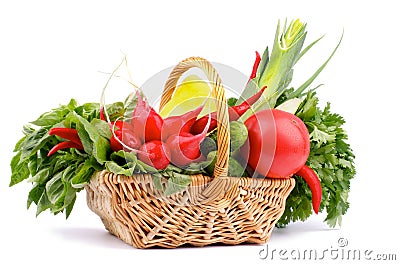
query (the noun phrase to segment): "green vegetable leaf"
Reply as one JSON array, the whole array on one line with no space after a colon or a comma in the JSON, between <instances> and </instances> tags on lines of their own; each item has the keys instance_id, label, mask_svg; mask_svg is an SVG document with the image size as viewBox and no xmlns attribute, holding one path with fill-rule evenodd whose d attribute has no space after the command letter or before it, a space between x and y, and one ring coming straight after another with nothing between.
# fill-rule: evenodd
<instances>
[{"instance_id":1,"label":"green vegetable leaf","mask_svg":"<svg viewBox=\"0 0 400 265\"><path fill-rule=\"evenodd\" d=\"M153 181L154 185L157 190L161 190L161 191L163 190L162 181L161 182L162 176L159 174L153 174Z\"/></svg>"},{"instance_id":2,"label":"green vegetable leaf","mask_svg":"<svg viewBox=\"0 0 400 265\"><path fill-rule=\"evenodd\" d=\"M231 107L235 106L238 100L237 98L231 97L232 98L228 98L227 101L228 106Z\"/></svg>"},{"instance_id":3,"label":"green vegetable leaf","mask_svg":"<svg viewBox=\"0 0 400 265\"><path fill-rule=\"evenodd\" d=\"M76 199L76 192L75 190L71 190L71 195L69 195L71 198L72 199L68 201L70 202L66 205L65 210L66 208L66 217L67 219L70 215L74 206ZM68 195L68 190L67 193Z\"/></svg>"},{"instance_id":4,"label":"green vegetable leaf","mask_svg":"<svg viewBox=\"0 0 400 265\"><path fill-rule=\"evenodd\" d=\"M61 178L63 173L64 172L60 172L55 175L47 182L45 187L46 189L47 197L50 202L50 203L55 204L60 198L64 193L64 186Z\"/></svg>"},{"instance_id":5,"label":"green vegetable leaf","mask_svg":"<svg viewBox=\"0 0 400 265\"><path fill-rule=\"evenodd\" d=\"M38 204L40 199L43 193L45 193L45 186L43 185L38 185L36 184L31 190L28 195L27 206L28 210L29 209L33 201L37 206Z\"/></svg>"},{"instance_id":6,"label":"green vegetable leaf","mask_svg":"<svg viewBox=\"0 0 400 265\"><path fill-rule=\"evenodd\" d=\"M316 126L313 126L313 129L314 128L310 134L311 141L312 140L317 142L316 147L317 145L317 148L321 147L321 145L326 143L331 142L335 140L335 135L324 131L319 130Z\"/></svg>"},{"instance_id":7,"label":"green vegetable leaf","mask_svg":"<svg viewBox=\"0 0 400 265\"><path fill-rule=\"evenodd\" d=\"M316 71L311 77L302 84L299 88L295 90L291 96L293 97L297 97L298 96L305 91L318 76L326 66L332 58L336 52L339 47L341 43L343 38L344 32L342 32L341 38L336 46L333 51L328 58ZM314 45L316 41L311 44ZM317 42L319 40L318 38Z\"/></svg>"},{"instance_id":8,"label":"green vegetable leaf","mask_svg":"<svg viewBox=\"0 0 400 265\"><path fill-rule=\"evenodd\" d=\"M128 169L124 168L120 166L115 162L111 161L107 161L105 164L106 169L111 172L115 174L123 174L121 175L131 176L133 172L134 168L135 167L132 167Z\"/></svg>"},{"instance_id":9,"label":"green vegetable leaf","mask_svg":"<svg viewBox=\"0 0 400 265\"><path fill-rule=\"evenodd\" d=\"M48 130L47 129L43 127L33 132L25 137L24 141L19 144L19 150L21 154L20 160L22 161L26 159L35 154L49 141L51 140L51 138L48 134Z\"/></svg>"},{"instance_id":10,"label":"green vegetable leaf","mask_svg":"<svg viewBox=\"0 0 400 265\"><path fill-rule=\"evenodd\" d=\"M168 196L183 190L191 183L191 177L188 175L181 174L173 172L172 177L169 178L164 193L165 196Z\"/></svg>"},{"instance_id":11,"label":"green vegetable leaf","mask_svg":"<svg viewBox=\"0 0 400 265\"><path fill-rule=\"evenodd\" d=\"M18 152L13 158L11 162L11 167L12 171L11 180L9 184L10 187L16 184L21 182L29 177L30 172L29 171L28 163L29 163L28 159L25 159L21 161L21 152Z\"/></svg>"},{"instance_id":12,"label":"green vegetable leaf","mask_svg":"<svg viewBox=\"0 0 400 265\"><path fill-rule=\"evenodd\" d=\"M23 144L26 139L27 136L25 136L21 138L16 144L14 148L13 152L17 152L21 149L21 145Z\"/></svg>"},{"instance_id":13,"label":"green vegetable leaf","mask_svg":"<svg viewBox=\"0 0 400 265\"><path fill-rule=\"evenodd\" d=\"M112 137L112 133L110 129L109 124L105 121L98 119L93 119L90 123L91 125L95 127L101 136L107 139L109 139Z\"/></svg>"},{"instance_id":14,"label":"green vegetable leaf","mask_svg":"<svg viewBox=\"0 0 400 265\"><path fill-rule=\"evenodd\" d=\"M50 169L48 168L42 168L42 169L35 174L35 175L28 179L26 180L29 182L35 182L40 183L45 182L48 178L50 174Z\"/></svg>"},{"instance_id":15,"label":"green vegetable leaf","mask_svg":"<svg viewBox=\"0 0 400 265\"><path fill-rule=\"evenodd\" d=\"M107 156L108 152L110 149L110 142L105 138L101 136L94 142L94 147L93 154L99 164L102 164L107 161Z\"/></svg>"},{"instance_id":16,"label":"green vegetable leaf","mask_svg":"<svg viewBox=\"0 0 400 265\"><path fill-rule=\"evenodd\" d=\"M37 216L44 211L50 208L51 208L52 205L47 196L46 190L44 188L41 194L39 201L38 199L36 215Z\"/></svg>"},{"instance_id":17,"label":"green vegetable leaf","mask_svg":"<svg viewBox=\"0 0 400 265\"><path fill-rule=\"evenodd\" d=\"M96 170L96 169L100 168L97 163L96 165L96 160L92 158L91 159L85 160L85 162L78 167L76 173L75 171L75 176L72 177L70 182L72 187L77 189L82 188L88 184L92 175L93 175Z\"/></svg>"},{"instance_id":18,"label":"green vegetable leaf","mask_svg":"<svg viewBox=\"0 0 400 265\"><path fill-rule=\"evenodd\" d=\"M81 140L84 147L85 152L89 154L93 154L99 164L103 164L107 160L107 156L109 149L110 151L110 146L109 141L100 134L97 128L75 112L72 112L72 120L77 123L77 128L78 134Z\"/></svg>"},{"instance_id":19,"label":"green vegetable leaf","mask_svg":"<svg viewBox=\"0 0 400 265\"><path fill-rule=\"evenodd\" d=\"M85 126L81 123L77 123L76 128L80 139L84 148L84 151L89 154L92 154L93 152L93 143L88 133L85 129Z\"/></svg>"},{"instance_id":20,"label":"green vegetable leaf","mask_svg":"<svg viewBox=\"0 0 400 265\"><path fill-rule=\"evenodd\" d=\"M41 115L41 116L34 121L30 122L33 124L39 126L52 126L56 124L61 122L64 118L70 111L67 106L63 105L56 109L54 109Z\"/></svg>"},{"instance_id":21,"label":"green vegetable leaf","mask_svg":"<svg viewBox=\"0 0 400 265\"><path fill-rule=\"evenodd\" d=\"M159 171L155 168L149 165L148 165L140 160L137 160L137 163L136 168L140 171L138 172L149 173L158 173Z\"/></svg>"}]
</instances>

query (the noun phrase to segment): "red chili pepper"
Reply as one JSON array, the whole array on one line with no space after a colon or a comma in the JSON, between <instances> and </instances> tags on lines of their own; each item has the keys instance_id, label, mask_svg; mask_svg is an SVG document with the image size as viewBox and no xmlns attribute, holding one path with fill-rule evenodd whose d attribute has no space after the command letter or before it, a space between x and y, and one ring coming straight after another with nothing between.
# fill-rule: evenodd
<instances>
[{"instance_id":1,"label":"red chili pepper","mask_svg":"<svg viewBox=\"0 0 400 265\"><path fill-rule=\"evenodd\" d=\"M69 148L75 148L79 150L84 150L83 145L78 135L78 133L76 129L70 128L53 128L48 131L49 135L56 135L65 139L69 141L61 142L59 143L52 148L49 152L47 156L50 156L55 153L59 150Z\"/></svg>"},{"instance_id":2,"label":"red chili pepper","mask_svg":"<svg viewBox=\"0 0 400 265\"><path fill-rule=\"evenodd\" d=\"M310 168L308 166L304 165L296 174L304 179L308 185L311 191L312 195L312 201L313 209L316 214L318 214L319 208L321 202L322 196L322 189L320 181L318 177L314 171Z\"/></svg>"},{"instance_id":3,"label":"red chili pepper","mask_svg":"<svg viewBox=\"0 0 400 265\"><path fill-rule=\"evenodd\" d=\"M56 135L63 138L67 140L69 140L77 144L82 144L80 138L79 138L77 130L72 128L53 128L48 131L49 135Z\"/></svg>"},{"instance_id":4,"label":"red chili pepper","mask_svg":"<svg viewBox=\"0 0 400 265\"><path fill-rule=\"evenodd\" d=\"M256 50L256 57L253 67L252 72L250 76L249 81L252 79L254 79L256 76L258 67L260 63L261 59L260 55Z\"/></svg>"},{"instance_id":5,"label":"red chili pepper","mask_svg":"<svg viewBox=\"0 0 400 265\"><path fill-rule=\"evenodd\" d=\"M84 145L80 144L70 141L64 141L66 142L61 142L56 145L51 149L47 155L48 157L52 155L58 151L63 149L70 148L75 148L79 150L83 150L83 146Z\"/></svg>"},{"instance_id":6,"label":"red chili pepper","mask_svg":"<svg viewBox=\"0 0 400 265\"><path fill-rule=\"evenodd\" d=\"M239 105L228 108L229 117L229 121L236 120L248 110L261 96L266 88L267 87L264 87L254 95ZM209 117L210 116L206 115L199 119L195 121L195 122L191 128L190 132L194 135L201 133L204 129L208 121ZM217 127L217 117L216 112L212 112L214 113L211 113L211 122L208 131L209 132L213 130Z\"/></svg>"}]
</instances>

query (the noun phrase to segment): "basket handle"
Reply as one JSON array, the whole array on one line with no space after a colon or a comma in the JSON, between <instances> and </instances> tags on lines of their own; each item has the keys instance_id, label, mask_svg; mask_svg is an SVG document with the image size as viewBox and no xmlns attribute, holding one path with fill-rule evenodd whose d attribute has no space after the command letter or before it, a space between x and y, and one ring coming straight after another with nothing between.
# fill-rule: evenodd
<instances>
[{"instance_id":1,"label":"basket handle","mask_svg":"<svg viewBox=\"0 0 400 265\"><path fill-rule=\"evenodd\" d=\"M178 80L185 72L194 67L200 68L205 74L211 83L212 87L212 91L211 95L215 98L216 102L217 126L218 133L217 140L218 154L213 175L214 178L227 176L228 172L228 164L230 149L230 141L229 120L228 107L225 94L225 90L221 80L216 70L210 62L200 57L191 57L182 61L176 65L170 74L168 79L165 84L160 103L160 112L171 98L176 88Z\"/></svg>"}]
</instances>

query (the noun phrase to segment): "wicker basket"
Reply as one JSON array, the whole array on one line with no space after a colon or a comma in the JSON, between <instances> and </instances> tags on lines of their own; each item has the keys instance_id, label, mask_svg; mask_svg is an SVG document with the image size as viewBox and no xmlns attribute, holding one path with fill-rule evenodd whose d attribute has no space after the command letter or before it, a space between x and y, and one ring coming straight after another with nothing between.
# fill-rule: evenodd
<instances>
[{"instance_id":1,"label":"wicker basket","mask_svg":"<svg viewBox=\"0 0 400 265\"><path fill-rule=\"evenodd\" d=\"M213 95L216 100L218 127L218 156L213 176L191 175L191 184L184 190L167 197L163 196L162 191L157 190L153 183L153 176L148 174L136 174L132 176L116 175L106 171L97 172L86 187L87 195L87 204L92 211L99 215L106 229L127 243L138 248L160 247L173 248L186 244L201 246L218 243L233 245L245 242L258 243L265 243L269 238L276 223L283 213L287 197L295 185L294 179L243 178L227 177L229 153L229 120L224 89L217 73L209 62L199 57L191 57L181 62L175 67L167 80L159 108L163 108L170 99L181 75L192 67L197 67L203 70L213 86Z\"/></svg>"}]
</instances>

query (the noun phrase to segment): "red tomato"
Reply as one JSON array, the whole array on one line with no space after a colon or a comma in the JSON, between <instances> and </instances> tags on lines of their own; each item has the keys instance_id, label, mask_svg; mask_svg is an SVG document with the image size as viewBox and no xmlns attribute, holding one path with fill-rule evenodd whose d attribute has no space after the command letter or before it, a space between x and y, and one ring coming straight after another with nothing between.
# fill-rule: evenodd
<instances>
[{"instance_id":1,"label":"red tomato","mask_svg":"<svg viewBox=\"0 0 400 265\"><path fill-rule=\"evenodd\" d=\"M257 112L246 120L245 124L248 130L248 138L247 142L241 149L241 154L244 158L248 158L248 165L262 175L274 178L286 178L290 177L302 168L308 157L310 149L309 136L308 131L303 121L293 114L283 111L275 109L270 109Z\"/></svg>"}]
</instances>

